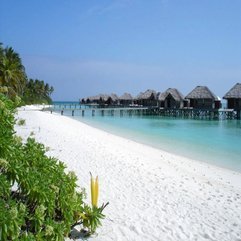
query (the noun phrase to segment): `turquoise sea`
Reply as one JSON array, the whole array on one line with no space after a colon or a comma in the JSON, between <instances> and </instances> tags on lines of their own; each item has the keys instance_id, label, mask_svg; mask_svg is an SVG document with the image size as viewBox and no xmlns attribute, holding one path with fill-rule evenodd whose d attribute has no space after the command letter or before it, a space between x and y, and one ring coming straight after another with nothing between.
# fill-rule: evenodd
<instances>
[{"instance_id":1,"label":"turquoise sea","mask_svg":"<svg viewBox=\"0 0 241 241\"><path fill-rule=\"evenodd\" d=\"M100 112L96 110L96 114L93 118L90 111L85 111L85 116L81 117L81 112L78 110L73 118L87 124L114 134L148 145L173 153L224 167L241 172L241 120L217 120L213 121L207 120L181 119L156 116L133 116L125 115L121 117L118 110L113 117L110 114L102 116ZM71 116L71 111L65 111L64 115Z\"/></svg>"}]
</instances>

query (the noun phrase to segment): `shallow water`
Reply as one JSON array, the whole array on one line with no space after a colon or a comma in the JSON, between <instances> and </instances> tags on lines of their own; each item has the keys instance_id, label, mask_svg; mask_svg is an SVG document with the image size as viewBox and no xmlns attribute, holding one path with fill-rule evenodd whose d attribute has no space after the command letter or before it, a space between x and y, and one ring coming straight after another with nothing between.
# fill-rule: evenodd
<instances>
[{"instance_id":1,"label":"shallow water","mask_svg":"<svg viewBox=\"0 0 241 241\"><path fill-rule=\"evenodd\" d=\"M92 126L99 128L111 133L142 143L173 153L194 159L225 167L237 171L241 172L241 122L237 120L223 120L217 121L203 120L183 119L171 118L156 116L130 116L126 115L122 117L116 113L113 117L109 115L101 116L98 110L93 118L90 112L86 111L84 117L78 115L73 118ZM65 115L70 115L70 112L65 112Z\"/></svg>"}]
</instances>

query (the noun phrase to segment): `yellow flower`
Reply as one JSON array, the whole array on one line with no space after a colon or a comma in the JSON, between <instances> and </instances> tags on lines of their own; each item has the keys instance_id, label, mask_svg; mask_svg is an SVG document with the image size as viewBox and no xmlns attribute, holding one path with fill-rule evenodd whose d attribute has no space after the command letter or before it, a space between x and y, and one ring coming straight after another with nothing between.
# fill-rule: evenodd
<instances>
[{"instance_id":1,"label":"yellow flower","mask_svg":"<svg viewBox=\"0 0 241 241\"><path fill-rule=\"evenodd\" d=\"M93 207L97 207L98 203L99 188L98 177L98 176L94 179L91 173L90 172L91 176L91 202Z\"/></svg>"}]
</instances>

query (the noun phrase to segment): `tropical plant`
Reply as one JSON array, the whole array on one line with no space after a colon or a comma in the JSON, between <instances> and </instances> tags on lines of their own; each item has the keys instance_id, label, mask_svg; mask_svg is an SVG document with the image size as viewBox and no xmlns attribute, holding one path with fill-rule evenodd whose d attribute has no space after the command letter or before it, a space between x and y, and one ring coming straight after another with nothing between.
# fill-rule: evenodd
<instances>
[{"instance_id":1,"label":"tropical plant","mask_svg":"<svg viewBox=\"0 0 241 241\"><path fill-rule=\"evenodd\" d=\"M22 126L26 124L26 123L25 119L19 119L17 123L19 126Z\"/></svg>"},{"instance_id":2,"label":"tropical plant","mask_svg":"<svg viewBox=\"0 0 241 241\"><path fill-rule=\"evenodd\" d=\"M14 95L14 96L18 94L20 97L23 93L27 78L26 76L25 69L23 65L20 57L18 53L15 52L13 48L7 46L4 50L1 46L0 63L0 85L3 86L7 86L9 90L8 95L10 96Z\"/></svg>"},{"instance_id":3,"label":"tropical plant","mask_svg":"<svg viewBox=\"0 0 241 241\"><path fill-rule=\"evenodd\" d=\"M26 84L25 91L24 90L23 100L26 104L33 103L51 103L51 99L50 96L54 90L52 86L48 86L50 85L47 83L45 84L43 80L37 80L39 79L32 80L34 79L29 79Z\"/></svg>"},{"instance_id":4,"label":"tropical plant","mask_svg":"<svg viewBox=\"0 0 241 241\"><path fill-rule=\"evenodd\" d=\"M65 236L69 234L71 229L77 224L81 224L88 235L92 234L100 224L100 220L105 217L102 212L106 205L102 205L99 209L96 205L92 207L84 203L84 191L77 192L76 175L72 172L66 172L66 166L54 157L50 157L46 155L46 147L42 144L38 143L32 138L28 138L26 143L22 143L22 140L14 135L14 126L15 122L14 118L15 108L18 103L10 100L5 96L0 93L0 193L0 240L26 241L35 240L40 241L44 240L51 241L63 241Z\"/></svg>"},{"instance_id":5,"label":"tropical plant","mask_svg":"<svg viewBox=\"0 0 241 241\"><path fill-rule=\"evenodd\" d=\"M12 99L14 99L17 95L21 97L23 101L23 104L34 104L51 103L51 95L54 90L53 87L46 83L42 80L34 79L36 80L30 79L28 80L25 70L20 57L18 53L14 51L13 47L8 47L4 48L2 43L0 43L0 92L6 95Z\"/></svg>"}]
</instances>

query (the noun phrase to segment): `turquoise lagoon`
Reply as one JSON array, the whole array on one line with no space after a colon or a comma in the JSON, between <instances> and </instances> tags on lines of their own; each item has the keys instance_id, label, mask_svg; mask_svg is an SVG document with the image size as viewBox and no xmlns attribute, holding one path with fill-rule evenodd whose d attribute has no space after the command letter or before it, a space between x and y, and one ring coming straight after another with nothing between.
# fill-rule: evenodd
<instances>
[{"instance_id":1,"label":"turquoise lagoon","mask_svg":"<svg viewBox=\"0 0 241 241\"><path fill-rule=\"evenodd\" d=\"M173 153L183 156L202 161L241 172L241 120L217 120L213 121L207 120L181 119L156 116L131 116L125 115L121 117L116 110L114 116L109 115L101 116L100 112L96 110L96 115L92 117L90 110L86 110L83 118L77 110L73 118L89 125L123 137ZM71 112L64 111L65 115L71 116Z\"/></svg>"}]
</instances>

